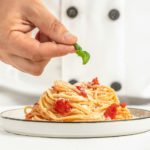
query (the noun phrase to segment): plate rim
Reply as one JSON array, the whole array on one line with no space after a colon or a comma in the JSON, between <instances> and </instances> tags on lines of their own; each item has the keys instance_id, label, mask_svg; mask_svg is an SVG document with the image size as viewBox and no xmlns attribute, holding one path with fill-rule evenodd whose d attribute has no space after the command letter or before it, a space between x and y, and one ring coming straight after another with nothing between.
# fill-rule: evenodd
<instances>
[{"instance_id":1,"label":"plate rim","mask_svg":"<svg viewBox=\"0 0 150 150\"><path fill-rule=\"evenodd\" d=\"M61 123L66 124L70 123L68 124L82 124L89 123L87 124L100 123L105 123L120 122L134 121L141 120L150 119L150 116L146 117L143 117L131 119L124 120L126 119L122 120L116 120L100 121L93 121L89 122L91 121L87 122L89 121L85 122L78 122L80 121L76 122L68 122L70 121L66 122L62 122L50 121L30 120L20 119L9 117L4 116L4 113L6 113L10 111L20 110L24 108L23 107L21 108L9 109L1 112L0 115L1 118L4 119L16 121L21 121L23 122L34 123L32 122L37 123L54 123L59 124ZM139 108L132 107L128 107L128 109L132 109L145 111L150 113L150 110Z\"/></svg>"}]
</instances>

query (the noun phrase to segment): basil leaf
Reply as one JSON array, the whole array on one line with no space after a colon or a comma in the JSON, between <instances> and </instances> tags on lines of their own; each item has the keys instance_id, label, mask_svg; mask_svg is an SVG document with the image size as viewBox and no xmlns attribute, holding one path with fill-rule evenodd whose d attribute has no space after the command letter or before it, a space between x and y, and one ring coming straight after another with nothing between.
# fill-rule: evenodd
<instances>
[{"instance_id":1,"label":"basil leaf","mask_svg":"<svg viewBox=\"0 0 150 150\"><path fill-rule=\"evenodd\" d=\"M87 64L90 58L90 54L86 51L82 51L84 52L84 57L82 58L83 62L83 64Z\"/></svg>"},{"instance_id":2,"label":"basil leaf","mask_svg":"<svg viewBox=\"0 0 150 150\"><path fill-rule=\"evenodd\" d=\"M76 50L82 50L82 47L78 44L76 43L74 46Z\"/></svg>"},{"instance_id":3,"label":"basil leaf","mask_svg":"<svg viewBox=\"0 0 150 150\"><path fill-rule=\"evenodd\" d=\"M74 46L76 50L76 54L82 58L83 64L87 64L90 58L90 54L86 51L83 51L80 45L76 43Z\"/></svg>"}]
</instances>

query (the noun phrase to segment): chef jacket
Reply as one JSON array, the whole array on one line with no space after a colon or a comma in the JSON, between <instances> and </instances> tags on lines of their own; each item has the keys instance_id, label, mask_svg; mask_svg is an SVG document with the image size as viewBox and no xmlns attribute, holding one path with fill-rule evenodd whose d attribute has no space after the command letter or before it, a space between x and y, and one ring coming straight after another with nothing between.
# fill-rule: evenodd
<instances>
[{"instance_id":1,"label":"chef jacket","mask_svg":"<svg viewBox=\"0 0 150 150\"><path fill-rule=\"evenodd\" d=\"M150 63L150 0L143 0L91 0L43 0L43 2L48 9L74 34L78 37L78 43L91 54L91 59L87 65L82 65L81 59L75 54L70 54L66 56L52 59L47 66L41 76L36 77L22 72L6 64L0 62L0 104L4 105L9 103L32 103L33 100L38 100L38 97L48 88L52 85L53 81L61 79L73 83L84 81L90 81L93 77L98 77L101 83L109 86L115 89L118 95L143 98L150 98L150 71L149 67Z\"/></svg>"}]
</instances>

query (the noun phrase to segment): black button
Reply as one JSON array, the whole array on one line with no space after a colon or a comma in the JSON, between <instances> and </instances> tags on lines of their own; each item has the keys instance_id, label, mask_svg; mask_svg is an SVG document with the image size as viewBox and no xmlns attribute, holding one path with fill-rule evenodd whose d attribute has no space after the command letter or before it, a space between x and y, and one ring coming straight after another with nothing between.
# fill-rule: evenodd
<instances>
[{"instance_id":1,"label":"black button","mask_svg":"<svg viewBox=\"0 0 150 150\"><path fill-rule=\"evenodd\" d=\"M78 10L74 7L69 7L67 10L67 15L71 18L75 18L78 14Z\"/></svg>"},{"instance_id":2,"label":"black button","mask_svg":"<svg viewBox=\"0 0 150 150\"><path fill-rule=\"evenodd\" d=\"M116 91L122 90L121 89L122 87L120 83L118 82L114 82L111 84L111 88L112 88Z\"/></svg>"},{"instance_id":3,"label":"black button","mask_svg":"<svg viewBox=\"0 0 150 150\"><path fill-rule=\"evenodd\" d=\"M110 19L114 21L118 19L120 15L119 11L117 9L114 9L110 10L110 11L108 15Z\"/></svg>"},{"instance_id":4,"label":"black button","mask_svg":"<svg viewBox=\"0 0 150 150\"><path fill-rule=\"evenodd\" d=\"M78 82L76 79L73 79L69 80L70 85L71 84L74 84Z\"/></svg>"}]
</instances>

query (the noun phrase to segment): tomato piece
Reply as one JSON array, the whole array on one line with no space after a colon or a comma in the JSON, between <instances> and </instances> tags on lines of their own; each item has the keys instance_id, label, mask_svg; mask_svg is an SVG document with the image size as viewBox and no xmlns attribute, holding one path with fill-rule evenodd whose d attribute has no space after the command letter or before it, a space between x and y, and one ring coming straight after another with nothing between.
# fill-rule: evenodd
<instances>
[{"instance_id":1,"label":"tomato piece","mask_svg":"<svg viewBox=\"0 0 150 150\"><path fill-rule=\"evenodd\" d=\"M54 109L58 114L63 115L64 115L70 112L72 108L69 101L64 99L61 99L57 100L54 104Z\"/></svg>"},{"instance_id":2,"label":"tomato piece","mask_svg":"<svg viewBox=\"0 0 150 150\"><path fill-rule=\"evenodd\" d=\"M79 86L76 86L76 87L80 92L80 93L83 97L87 97L87 94L83 87Z\"/></svg>"},{"instance_id":3,"label":"tomato piece","mask_svg":"<svg viewBox=\"0 0 150 150\"><path fill-rule=\"evenodd\" d=\"M123 108L124 108L128 105L124 102L119 105Z\"/></svg>"},{"instance_id":4,"label":"tomato piece","mask_svg":"<svg viewBox=\"0 0 150 150\"><path fill-rule=\"evenodd\" d=\"M115 119L117 111L117 109L118 105L116 104L111 104L106 110L104 114L104 115L106 118L110 117L111 119Z\"/></svg>"},{"instance_id":5,"label":"tomato piece","mask_svg":"<svg viewBox=\"0 0 150 150\"><path fill-rule=\"evenodd\" d=\"M87 97L87 93L85 91L81 91L81 95L84 97Z\"/></svg>"},{"instance_id":6,"label":"tomato piece","mask_svg":"<svg viewBox=\"0 0 150 150\"><path fill-rule=\"evenodd\" d=\"M76 86L76 87L80 92L83 88L81 86Z\"/></svg>"},{"instance_id":7,"label":"tomato piece","mask_svg":"<svg viewBox=\"0 0 150 150\"><path fill-rule=\"evenodd\" d=\"M97 77L92 80L92 85L99 85L99 82Z\"/></svg>"}]
</instances>

